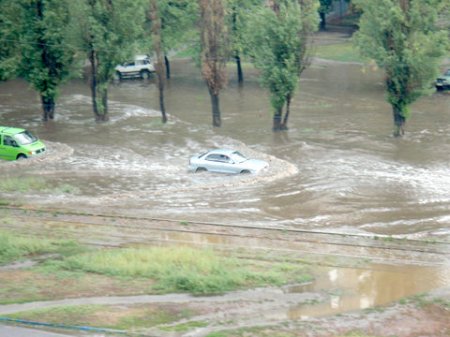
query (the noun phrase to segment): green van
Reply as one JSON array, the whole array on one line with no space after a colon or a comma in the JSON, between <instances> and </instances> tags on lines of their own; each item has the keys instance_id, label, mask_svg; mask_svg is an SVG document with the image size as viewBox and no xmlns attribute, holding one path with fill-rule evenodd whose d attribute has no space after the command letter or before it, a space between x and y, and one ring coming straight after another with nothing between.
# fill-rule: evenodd
<instances>
[{"instance_id":1,"label":"green van","mask_svg":"<svg viewBox=\"0 0 450 337\"><path fill-rule=\"evenodd\" d=\"M44 153L46 149L45 145L40 140L25 129L1 126L0 127L0 159L9 160L23 159Z\"/></svg>"}]
</instances>

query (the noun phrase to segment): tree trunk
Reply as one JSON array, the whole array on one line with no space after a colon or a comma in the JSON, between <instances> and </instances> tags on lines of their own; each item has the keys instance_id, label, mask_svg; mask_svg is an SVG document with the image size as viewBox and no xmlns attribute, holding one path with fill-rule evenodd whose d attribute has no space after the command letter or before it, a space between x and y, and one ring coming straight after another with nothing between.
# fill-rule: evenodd
<instances>
[{"instance_id":1,"label":"tree trunk","mask_svg":"<svg viewBox=\"0 0 450 337\"><path fill-rule=\"evenodd\" d=\"M238 83L241 84L242 84L244 80L243 75L242 67L241 63L241 59L238 52L236 52L236 56L235 56L237 68Z\"/></svg>"},{"instance_id":2,"label":"tree trunk","mask_svg":"<svg viewBox=\"0 0 450 337\"><path fill-rule=\"evenodd\" d=\"M393 106L393 110L394 128L395 126L394 133L394 137L400 137L404 135L405 131L404 132L404 127L406 122L406 118L404 117L402 109L398 107Z\"/></svg>"},{"instance_id":3,"label":"tree trunk","mask_svg":"<svg viewBox=\"0 0 450 337\"><path fill-rule=\"evenodd\" d=\"M287 125L290 112L290 111L291 95L287 95L286 100L286 112L284 116L283 121L280 127L280 130L286 130L288 129Z\"/></svg>"},{"instance_id":4,"label":"tree trunk","mask_svg":"<svg viewBox=\"0 0 450 337\"><path fill-rule=\"evenodd\" d=\"M319 13L320 19L320 30L326 30L326 14L325 12L321 12Z\"/></svg>"},{"instance_id":5,"label":"tree trunk","mask_svg":"<svg viewBox=\"0 0 450 337\"><path fill-rule=\"evenodd\" d=\"M89 54L89 59L91 66L91 72L90 85L92 104L93 110L96 120L98 120L99 114L98 108L97 105L97 77L96 60L95 51L91 50Z\"/></svg>"},{"instance_id":6,"label":"tree trunk","mask_svg":"<svg viewBox=\"0 0 450 337\"><path fill-rule=\"evenodd\" d=\"M281 124L282 118L282 107L278 108L273 117L273 131L281 131L282 129L282 122Z\"/></svg>"},{"instance_id":7,"label":"tree trunk","mask_svg":"<svg viewBox=\"0 0 450 337\"><path fill-rule=\"evenodd\" d=\"M165 109L164 94L164 85L163 70L158 72L157 73L158 80L159 94L159 103L162 116L162 122L165 123L167 122L167 117ZM161 67L163 66L161 63Z\"/></svg>"},{"instance_id":8,"label":"tree trunk","mask_svg":"<svg viewBox=\"0 0 450 337\"><path fill-rule=\"evenodd\" d=\"M218 94L214 94L211 90L210 93L210 95L212 107L212 123L214 127L220 127L221 125L221 117L219 100L219 96Z\"/></svg>"},{"instance_id":9,"label":"tree trunk","mask_svg":"<svg viewBox=\"0 0 450 337\"><path fill-rule=\"evenodd\" d=\"M50 119L54 119L55 103L54 97L45 97L41 95L41 100L43 111L43 121L47 121Z\"/></svg>"},{"instance_id":10,"label":"tree trunk","mask_svg":"<svg viewBox=\"0 0 450 337\"><path fill-rule=\"evenodd\" d=\"M168 55L164 55L165 66L166 74L166 79L170 79L171 75L170 61L169 60L167 56Z\"/></svg>"},{"instance_id":11,"label":"tree trunk","mask_svg":"<svg viewBox=\"0 0 450 337\"><path fill-rule=\"evenodd\" d=\"M152 34L153 47L156 55L156 61L155 68L157 76L158 87L159 93L159 103L162 116L162 122L165 123L167 122L167 116L165 111L164 98L164 89L165 75L167 76L167 73L165 74L165 67L166 55L163 56L162 47L161 24L161 20L159 14L158 5L157 0L150 0L150 17L152 21L152 26L151 30Z\"/></svg>"}]
</instances>

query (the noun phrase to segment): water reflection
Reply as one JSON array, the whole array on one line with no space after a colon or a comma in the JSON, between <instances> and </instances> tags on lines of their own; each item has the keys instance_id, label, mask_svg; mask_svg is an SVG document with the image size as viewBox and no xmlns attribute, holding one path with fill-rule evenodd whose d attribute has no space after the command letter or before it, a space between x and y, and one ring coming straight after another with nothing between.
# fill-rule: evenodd
<instances>
[{"instance_id":1,"label":"water reflection","mask_svg":"<svg viewBox=\"0 0 450 337\"><path fill-rule=\"evenodd\" d=\"M327 301L312 305L306 305L294 306L289 309L286 315L288 319L304 319L335 314L385 305L402 298L426 292L436 288L448 286L450 278L449 270L445 268L435 268L411 266L405 266L399 267L387 265L372 265L371 269L333 268L326 270L317 270L318 277L316 281L306 289L292 288L288 291L326 291L330 293Z\"/></svg>"}]
</instances>

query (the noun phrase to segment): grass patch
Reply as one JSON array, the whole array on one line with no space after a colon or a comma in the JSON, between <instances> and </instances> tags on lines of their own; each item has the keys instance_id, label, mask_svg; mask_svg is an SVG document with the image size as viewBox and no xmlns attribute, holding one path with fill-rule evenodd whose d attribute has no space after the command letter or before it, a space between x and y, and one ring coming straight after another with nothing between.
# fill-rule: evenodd
<instances>
[{"instance_id":1,"label":"grass patch","mask_svg":"<svg viewBox=\"0 0 450 337\"><path fill-rule=\"evenodd\" d=\"M17 236L5 231L0 231L0 265L36 255L47 254L58 254L66 256L80 251L81 247L76 243L72 241L56 241L33 237Z\"/></svg>"},{"instance_id":2,"label":"grass patch","mask_svg":"<svg viewBox=\"0 0 450 337\"><path fill-rule=\"evenodd\" d=\"M315 48L315 57L336 61L347 62L355 62L366 63L368 60L364 58L360 55L358 51L351 42L344 42L344 43L324 45L317 45Z\"/></svg>"},{"instance_id":3,"label":"grass patch","mask_svg":"<svg viewBox=\"0 0 450 337\"><path fill-rule=\"evenodd\" d=\"M191 321L193 322L189 322L178 324L174 326L166 327L162 327L161 330L164 331L186 332L196 328L199 328L208 326L208 323L204 321Z\"/></svg>"},{"instance_id":4,"label":"grass patch","mask_svg":"<svg viewBox=\"0 0 450 337\"><path fill-rule=\"evenodd\" d=\"M180 320L190 318L193 313L184 309L180 309L178 305L137 305L124 308L124 306L90 305L64 306L53 308L37 309L4 316L9 318L63 325L70 326L84 326L97 327L120 330L129 330L144 328L150 328L166 324L170 324ZM189 331L187 330L172 330L175 331ZM188 330L188 323L186 327Z\"/></svg>"},{"instance_id":5,"label":"grass patch","mask_svg":"<svg viewBox=\"0 0 450 337\"><path fill-rule=\"evenodd\" d=\"M149 278L155 281L154 290L160 293L181 292L187 292L195 294L215 294L246 287L268 285L279 285L292 281L311 279L305 273L301 265L287 267L287 264L274 264L271 269L266 266L259 266L247 260L240 260L229 257L221 257L211 250L203 249L195 249L188 247L157 247L153 248L102 250L74 256L67 258L61 265L68 270L95 273L119 277L132 278Z\"/></svg>"}]
</instances>

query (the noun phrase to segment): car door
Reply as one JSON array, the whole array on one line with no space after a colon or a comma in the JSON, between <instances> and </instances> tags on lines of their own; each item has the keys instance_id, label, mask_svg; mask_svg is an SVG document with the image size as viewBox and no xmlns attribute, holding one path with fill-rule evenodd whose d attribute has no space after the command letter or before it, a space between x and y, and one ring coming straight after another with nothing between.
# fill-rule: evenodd
<instances>
[{"instance_id":1,"label":"car door","mask_svg":"<svg viewBox=\"0 0 450 337\"><path fill-rule=\"evenodd\" d=\"M225 173L235 173L233 169L232 161L231 160L228 156L221 154L210 154L204 159L208 162L207 167L208 171L218 172Z\"/></svg>"},{"instance_id":2,"label":"car door","mask_svg":"<svg viewBox=\"0 0 450 337\"><path fill-rule=\"evenodd\" d=\"M16 159L19 152L18 150L19 148L16 141L12 137L7 135L3 135L2 140L2 147L0 152L2 153L3 157L3 159L10 160L14 160Z\"/></svg>"}]
</instances>

